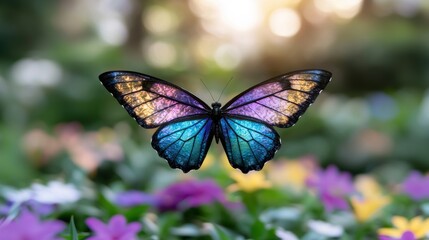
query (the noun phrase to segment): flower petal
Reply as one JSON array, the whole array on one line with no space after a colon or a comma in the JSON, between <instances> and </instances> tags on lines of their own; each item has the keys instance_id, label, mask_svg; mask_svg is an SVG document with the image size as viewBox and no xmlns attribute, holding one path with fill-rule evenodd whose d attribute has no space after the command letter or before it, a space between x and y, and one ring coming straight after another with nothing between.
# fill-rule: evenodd
<instances>
[{"instance_id":1,"label":"flower petal","mask_svg":"<svg viewBox=\"0 0 429 240\"><path fill-rule=\"evenodd\" d=\"M96 218L88 218L86 221L87 226L94 232L98 234L104 233L108 231L108 229L106 225L98 219Z\"/></svg>"},{"instance_id":2,"label":"flower petal","mask_svg":"<svg viewBox=\"0 0 429 240\"><path fill-rule=\"evenodd\" d=\"M409 223L409 225L408 227L410 231L414 233L418 232L420 228L421 228L423 224L423 220L422 217L418 216L413 218L412 218ZM420 238L424 236L424 234L418 234L420 235L415 237Z\"/></svg>"},{"instance_id":3,"label":"flower petal","mask_svg":"<svg viewBox=\"0 0 429 240\"><path fill-rule=\"evenodd\" d=\"M410 223L410 229L414 234L416 238L421 238L425 236L429 231L429 219L427 219L423 221L422 217L416 217L412 219Z\"/></svg>"},{"instance_id":4,"label":"flower petal","mask_svg":"<svg viewBox=\"0 0 429 240\"><path fill-rule=\"evenodd\" d=\"M380 235L392 237L396 238L400 238L403 232L404 231L398 230L400 229L388 228L382 228L378 230L378 234Z\"/></svg>"},{"instance_id":5,"label":"flower petal","mask_svg":"<svg viewBox=\"0 0 429 240\"><path fill-rule=\"evenodd\" d=\"M408 230L408 223L407 219L401 216L395 216L392 218L392 222L394 226L403 232L407 230ZM400 237L400 236L401 235L397 236Z\"/></svg>"},{"instance_id":6,"label":"flower petal","mask_svg":"<svg viewBox=\"0 0 429 240\"><path fill-rule=\"evenodd\" d=\"M412 233L414 232L408 231L407 231L403 233L401 237L401 240L416 240L416 236Z\"/></svg>"}]
</instances>

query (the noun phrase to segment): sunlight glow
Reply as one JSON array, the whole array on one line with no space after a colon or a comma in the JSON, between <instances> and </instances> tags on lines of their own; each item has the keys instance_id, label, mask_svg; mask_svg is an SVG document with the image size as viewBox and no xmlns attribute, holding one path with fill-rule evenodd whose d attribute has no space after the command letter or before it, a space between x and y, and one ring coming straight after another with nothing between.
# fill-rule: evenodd
<instances>
[{"instance_id":1,"label":"sunlight glow","mask_svg":"<svg viewBox=\"0 0 429 240\"><path fill-rule=\"evenodd\" d=\"M260 3L258 0L236 0L232 1L226 0L194 0L190 2L191 10L200 17L211 23L217 24L233 31L244 32L253 30L261 24L262 20L262 13Z\"/></svg>"},{"instance_id":2,"label":"sunlight glow","mask_svg":"<svg viewBox=\"0 0 429 240\"><path fill-rule=\"evenodd\" d=\"M314 0L315 5L320 11L329 13L333 13L339 17L345 19L350 19L354 17L360 12L362 5L362 0Z\"/></svg>"},{"instance_id":3,"label":"sunlight glow","mask_svg":"<svg viewBox=\"0 0 429 240\"><path fill-rule=\"evenodd\" d=\"M271 14L269 21L269 25L272 32L276 35L283 37L291 37L297 34L301 27L301 21L300 17L296 11L292 9L288 8L284 8L282 9L278 9Z\"/></svg>"},{"instance_id":4,"label":"sunlight glow","mask_svg":"<svg viewBox=\"0 0 429 240\"><path fill-rule=\"evenodd\" d=\"M174 46L170 43L160 41L156 41L147 45L144 49L144 54L148 62L152 65L156 67L165 68L163 67L168 67L174 64L177 58L177 52Z\"/></svg>"},{"instance_id":5,"label":"sunlight glow","mask_svg":"<svg viewBox=\"0 0 429 240\"><path fill-rule=\"evenodd\" d=\"M305 20L309 22L314 25L320 25L324 23L328 18L328 14L327 12L323 12L317 9L315 5L314 7L314 4L306 4L303 9L302 13Z\"/></svg>"},{"instance_id":6,"label":"sunlight glow","mask_svg":"<svg viewBox=\"0 0 429 240\"><path fill-rule=\"evenodd\" d=\"M260 22L261 18L261 12L259 11L259 7L256 0L236 0L232 1L228 0L219 1L220 19L224 22L225 26L230 25L231 28L240 31L247 31L251 30L257 26Z\"/></svg>"}]
</instances>

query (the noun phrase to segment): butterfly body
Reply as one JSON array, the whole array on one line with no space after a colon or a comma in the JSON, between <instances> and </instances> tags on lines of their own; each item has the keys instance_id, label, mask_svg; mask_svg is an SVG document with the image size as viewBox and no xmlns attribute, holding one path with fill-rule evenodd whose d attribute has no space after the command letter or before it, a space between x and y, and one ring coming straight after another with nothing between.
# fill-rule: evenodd
<instances>
[{"instance_id":1,"label":"butterfly body","mask_svg":"<svg viewBox=\"0 0 429 240\"><path fill-rule=\"evenodd\" d=\"M212 104L211 118L214 120L214 133L216 143L220 142L219 141L220 131L219 127L219 123L222 113L221 108L221 104L217 102L213 103Z\"/></svg>"},{"instance_id":2,"label":"butterfly body","mask_svg":"<svg viewBox=\"0 0 429 240\"><path fill-rule=\"evenodd\" d=\"M152 137L152 146L162 158L166 159L172 168L179 168L185 172L200 168L214 137L217 144L221 141L231 165L245 173L251 170L261 170L266 161L273 158L275 153L281 146L280 137L273 127L289 127L293 125L330 81L331 74L323 70L303 70L282 75L263 82L241 93L223 106L219 102L212 103L211 108L201 100L184 89L163 80L144 74L126 71L112 71L101 74L99 78L106 88L141 126L145 128L159 127Z\"/></svg>"}]
</instances>

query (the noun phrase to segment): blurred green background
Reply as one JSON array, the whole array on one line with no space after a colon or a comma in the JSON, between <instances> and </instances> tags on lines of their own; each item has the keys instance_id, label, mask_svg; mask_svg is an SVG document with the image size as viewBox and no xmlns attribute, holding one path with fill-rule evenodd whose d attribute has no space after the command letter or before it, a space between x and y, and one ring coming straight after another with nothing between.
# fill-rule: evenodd
<instances>
[{"instance_id":1,"label":"blurred green background","mask_svg":"<svg viewBox=\"0 0 429 240\"><path fill-rule=\"evenodd\" d=\"M98 75L104 71L121 69L142 72L173 82L194 93L209 104L213 101L201 81L203 79L216 99L230 78L234 78L219 101L225 104L229 99L250 86L274 76L298 69L321 68L333 72L333 80L296 126L290 129L279 129L283 145L273 161L307 155L315 155L323 165L336 164L341 168L356 173L371 171L386 172L402 172L411 168L429 170L428 143L429 139L429 0L226 0L154 1L120 0L32 1L17 0L0 2L0 183L23 187L35 179L66 174L68 169L79 167L96 179L106 181L116 177L138 183L149 179L152 168L164 169L166 174L179 171L170 169L149 145L152 131L140 128L98 82ZM223 149L212 146L210 156L221 156ZM118 166L118 160L126 163Z\"/></svg>"}]
</instances>

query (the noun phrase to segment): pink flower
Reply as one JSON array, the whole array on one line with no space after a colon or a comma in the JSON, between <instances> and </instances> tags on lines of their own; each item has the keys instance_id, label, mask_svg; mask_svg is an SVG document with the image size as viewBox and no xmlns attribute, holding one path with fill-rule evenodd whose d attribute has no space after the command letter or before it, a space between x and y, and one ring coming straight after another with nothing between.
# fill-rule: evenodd
<instances>
[{"instance_id":1,"label":"pink flower","mask_svg":"<svg viewBox=\"0 0 429 240\"><path fill-rule=\"evenodd\" d=\"M5 222L0 224L0 233L1 239L14 240L20 240L24 239L29 240L58 240L61 238L54 237L64 230L65 226L63 222L55 220L47 221L40 221L37 216L32 213L28 211L23 211L16 219L10 222Z\"/></svg>"},{"instance_id":2,"label":"pink flower","mask_svg":"<svg viewBox=\"0 0 429 240\"><path fill-rule=\"evenodd\" d=\"M105 224L99 220L95 218L88 218L86 221L87 226L94 232L94 235L86 240L133 240L137 239L137 234L141 228L141 224L137 222L133 222L129 224L127 224L125 217L121 215L114 215L110 220L108 224Z\"/></svg>"}]
</instances>

